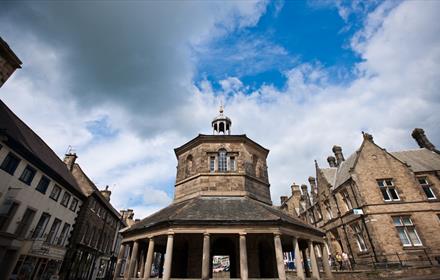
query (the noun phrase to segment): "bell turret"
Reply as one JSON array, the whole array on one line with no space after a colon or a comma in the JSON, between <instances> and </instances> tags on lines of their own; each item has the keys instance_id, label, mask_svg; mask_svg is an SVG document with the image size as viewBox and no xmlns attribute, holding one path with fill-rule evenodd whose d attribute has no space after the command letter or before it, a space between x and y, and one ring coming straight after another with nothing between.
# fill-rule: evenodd
<instances>
[{"instance_id":1,"label":"bell turret","mask_svg":"<svg viewBox=\"0 0 440 280\"><path fill-rule=\"evenodd\" d=\"M231 122L230 118L229 118L223 114L224 112L223 105L221 105L219 111L219 115L212 121L213 133L215 135L223 134L226 135L230 135Z\"/></svg>"}]
</instances>

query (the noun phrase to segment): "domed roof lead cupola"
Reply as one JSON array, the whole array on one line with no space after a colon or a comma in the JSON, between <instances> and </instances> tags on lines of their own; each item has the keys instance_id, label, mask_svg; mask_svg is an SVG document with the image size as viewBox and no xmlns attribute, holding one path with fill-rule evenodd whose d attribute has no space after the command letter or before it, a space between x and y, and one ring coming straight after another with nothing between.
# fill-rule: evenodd
<instances>
[{"instance_id":1,"label":"domed roof lead cupola","mask_svg":"<svg viewBox=\"0 0 440 280\"><path fill-rule=\"evenodd\" d=\"M224 112L223 105L221 105L219 110L219 114L212 122L213 132L214 136L215 134L219 135L218 134L230 135L231 122L230 118L229 118L222 113Z\"/></svg>"}]
</instances>

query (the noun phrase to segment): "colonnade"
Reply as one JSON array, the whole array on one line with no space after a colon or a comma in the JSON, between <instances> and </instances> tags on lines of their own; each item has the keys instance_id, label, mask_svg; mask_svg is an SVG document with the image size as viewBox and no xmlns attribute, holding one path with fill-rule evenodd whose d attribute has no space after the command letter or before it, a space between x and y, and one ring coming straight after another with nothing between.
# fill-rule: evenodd
<instances>
[{"instance_id":1,"label":"colonnade","mask_svg":"<svg viewBox=\"0 0 440 280\"><path fill-rule=\"evenodd\" d=\"M122 270L123 261L127 246L131 246L125 267L123 279L130 279L134 278L139 279L149 279L152 267L154 254L155 241L154 236L148 239L148 248L146 257L139 254L139 247L140 239L129 242L122 243L121 245L115 270L114 279L121 279L120 275ZM295 265L298 278L304 280L306 277L305 269L308 270L307 253L310 260L311 270L311 275L315 280L320 280L318 264L315 252L315 248L320 250L325 275L327 279L333 279L328 259L328 250L324 243L301 238L302 242L306 241L308 246L301 248L297 237L288 236L294 240L292 245L295 257ZM240 277L243 280L247 280L249 275L248 268L248 261L246 243L246 233L241 231L238 235L239 239L239 247ZM204 280L210 279L211 258L210 251L210 233L203 233L203 244L201 278ZM171 276L174 233L170 231L167 235L165 258L163 266L163 280L169 280ZM283 257L283 251L280 233L273 233L278 278L285 280L286 276ZM138 278L138 271L141 277ZM140 260L140 268L138 266Z\"/></svg>"}]
</instances>

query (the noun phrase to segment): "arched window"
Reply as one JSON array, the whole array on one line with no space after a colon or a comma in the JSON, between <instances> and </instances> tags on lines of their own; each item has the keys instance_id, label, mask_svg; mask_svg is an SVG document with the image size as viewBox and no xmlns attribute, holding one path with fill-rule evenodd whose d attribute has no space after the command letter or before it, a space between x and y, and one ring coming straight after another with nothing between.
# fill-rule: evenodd
<instances>
[{"instance_id":1,"label":"arched window","mask_svg":"<svg viewBox=\"0 0 440 280\"><path fill-rule=\"evenodd\" d=\"M193 159L192 155L188 155L187 159L186 160L185 175L186 177L190 176L193 172Z\"/></svg>"},{"instance_id":2,"label":"arched window","mask_svg":"<svg viewBox=\"0 0 440 280\"><path fill-rule=\"evenodd\" d=\"M219 149L218 166L218 171L221 172L226 172L227 170L227 163L226 150L222 149L220 151Z\"/></svg>"},{"instance_id":3,"label":"arched window","mask_svg":"<svg viewBox=\"0 0 440 280\"><path fill-rule=\"evenodd\" d=\"M222 121L219 125L219 132L223 132L224 135L225 132L225 126L223 122Z\"/></svg>"}]
</instances>

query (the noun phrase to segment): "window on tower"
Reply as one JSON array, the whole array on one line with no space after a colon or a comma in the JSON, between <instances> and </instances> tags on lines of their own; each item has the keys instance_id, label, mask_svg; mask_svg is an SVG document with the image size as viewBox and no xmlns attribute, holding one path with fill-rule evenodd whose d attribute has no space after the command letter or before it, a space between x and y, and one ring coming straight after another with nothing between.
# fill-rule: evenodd
<instances>
[{"instance_id":1,"label":"window on tower","mask_svg":"<svg viewBox=\"0 0 440 280\"><path fill-rule=\"evenodd\" d=\"M215 170L215 156L210 156L210 160L209 164L210 172L214 172Z\"/></svg>"},{"instance_id":2,"label":"window on tower","mask_svg":"<svg viewBox=\"0 0 440 280\"><path fill-rule=\"evenodd\" d=\"M218 167L218 171L221 172L226 172L227 170L227 163L226 150L222 149L219 152Z\"/></svg>"}]
</instances>

